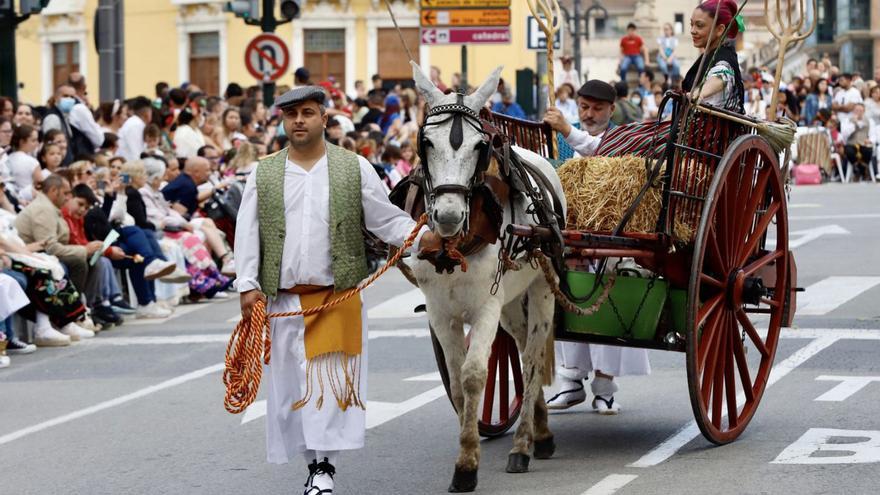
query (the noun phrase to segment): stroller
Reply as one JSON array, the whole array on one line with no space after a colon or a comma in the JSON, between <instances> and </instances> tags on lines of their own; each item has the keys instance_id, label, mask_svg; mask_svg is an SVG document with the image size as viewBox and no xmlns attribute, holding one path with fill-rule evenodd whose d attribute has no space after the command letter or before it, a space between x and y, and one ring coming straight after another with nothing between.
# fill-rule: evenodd
<instances>
[{"instance_id":1,"label":"stroller","mask_svg":"<svg viewBox=\"0 0 880 495\"><path fill-rule=\"evenodd\" d=\"M244 183L237 181L230 184L225 190L215 190L212 196L206 203L203 208L205 215L213 220L217 226L225 235L227 241L232 249L234 249L235 225L238 212L241 204L244 187Z\"/></svg>"}]
</instances>

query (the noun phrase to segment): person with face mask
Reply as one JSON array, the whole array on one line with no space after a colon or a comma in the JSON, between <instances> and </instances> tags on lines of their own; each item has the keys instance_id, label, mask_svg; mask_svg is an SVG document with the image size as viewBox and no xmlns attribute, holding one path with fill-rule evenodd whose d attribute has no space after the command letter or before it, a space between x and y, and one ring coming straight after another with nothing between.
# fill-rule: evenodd
<instances>
[{"instance_id":1,"label":"person with face mask","mask_svg":"<svg viewBox=\"0 0 880 495\"><path fill-rule=\"evenodd\" d=\"M96 148L90 137L79 128L72 125L71 115L78 102L75 88L68 83L64 83L57 88L54 95L47 104L48 112L42 123L42 132L46 133L51 130L59 130L64 133L68 143L67 152L61 165L66 166L73 162L78 157L93 154ZM98 145L103 144L103 133L97 128L101 137ZM81 110L91 113L83 104L83 108L75 112L79 114ZM73 118L78 122L83 119Z\"/></svg>"}]
</instances>

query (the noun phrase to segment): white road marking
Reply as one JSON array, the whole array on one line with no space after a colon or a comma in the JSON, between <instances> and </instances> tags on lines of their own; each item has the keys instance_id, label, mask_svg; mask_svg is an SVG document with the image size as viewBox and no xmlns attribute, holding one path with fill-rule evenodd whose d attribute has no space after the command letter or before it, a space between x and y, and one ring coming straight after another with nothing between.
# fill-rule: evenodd
<instances>
[{"instance_id":1,"label":"white road marking","mask_svg":"<svg viewBox=\"0 0 880 495\"><path fill-rule=\"evenodd\" d=\"M611 495L615 493L623 487L638 477L637 475L611 474L603 479L586 491L581 494L584 495Z\"/></svg>"},{"instance_id":2,"label":"white road marking","mask_svg":"<svg viewBox=\"0 0 880 495\"><path fill-rule=\"evenodd\" d=\"M880 462L880 431L864 430L851 430L816 428L811 428L796 441L784 449L771 463L776 464L849 464L872 463ZM833 455L813 455L822 452L829 452ZM841 441L841 439L851 439L851 441Z\"/></svg>"},{"instance_id":3,"label":"white road marking","mask_svg":"<svg viewBox=\"0 0 880 495\"><path fill-rule=\"evenodd\" d=\"M35 433L117 406L202 377L224 369L224 363L219 363L162 382L110 400L61 416L5 435L0 438L0 446L31 434Z\"/></svg>"},{"instance_id":4,"label":"white road marking","mask_svg":"<svg viewBox=\"0 0 880 495\"><path fill-rule=\"evenodd\" d=\"M366 407L366 428L370 429L381 425L421 407L441 397L446 396L445 388L441 385L424 392L402 402L397 403L376 401L368 401ZM240 424L243 425L266 416L266 400L261 400L254 403L246 410Z\"/></svg>"},{"instance_id":5,"label":"white road marking","mask_svg":"<svg viewBox=\"0 0 880 495\"><path fill-rule=\"evenodd\" d=\"M880 213L869 213L865 214L838 214L816 215L789 216L789 220L834 220L857 219L873 219L880 218Z\"/></svg>"},{"instance_id":6,"label":"white road marking","mask_svg":"<svg viewBox=\"0 0 880 495\"><path fill-rule=\"evenodd\" d=\"M416 396L399 403L394 403L374 401L368 401L366 412L366 424L368 429L374 428L414 410L419 408L441 397L446 397L446 392L444 386L440 385Z\"/></svg>"},{"instance_id":7,"label":"white road marking","mask_svg":"<svg viewBox=\"0 0 880 495\"><path fill-rule=\"evenodd\" d=\"M414 313L413 311L416 306L426 303L424 295L420 289L412 289L375 306L368 311L368 318L372 319L379 318L414 318L425 317L425 313Z\"/></svg>"},{"instance_id":8,"label":"white road marking","mask_svg":"<svg viewBox=\"0 0 880 495\"><path fill-rule=\"evenodd\" d=\"M668 459L684 446L700 434L696 421L690 421L666 440L635 462L629 465L629 467L647 468L660 464ZM765 388L769 388L796 368L818 353L832 345L839 338L832 336L825 336L815 339L783 361L773 367ZM737 399L737 403L741 402L742 394ZM727 416L725 411L722 416Z\"/></svg>"},{"instance_id":9,"label":"white road marking","mask_svg":"<svg viewBox=\"0 0 880 495\"><path fill-rule=\"evenodd\" d=\"M824 315L833 311L850 300L858 296L862 293L880 284L880 277L848 276L835 276L827 278L808 287L804 293L797 298L798 308L796 314L800 316L817 315Z\"/></svg>"},{"instance_id":10,"label":"white road marking","mask_svg":"<svg viewBox=\"0 0 880 495\"><path fill-rule=\"evenodd\" d=\"M826 235L846 235L851 233L839 225L827 225L809 229L789 232L789 249L793 250L803 246ZM776 239L769 238L766 243L766 249L774 249L776 245Z\"/></svg>"},{"instance_id":11,"label":"white road marking","mask_svg":"<svg viewBox=\"0 0 880 495\"><path fill-rule=\"evenodd\" d=\"M837 381L841 382L830 390L813 400L816 401L844 401L868 385L872 382L880 382L880 376L836 376L822 375L816 378L817 381Z\"/></svg>"},{"instance_id":12,"label":"white road marking","mask_svg":"<svg viewBox=\"0 0 880 495\"><path fill-rule=\"evenodd\" d=\"M90 345L103 345L118 346L141 345L171 345L205 343L226 343L229 339L229 334L194 334L192 335L164 336L122 337L97 338L81 341L81 344Z\"/></svg>"},{"instance_id":13,"label":"white road marking","mask_svg":"<svg viewBox=\"0 0 880 495\"><path fill-rule=\"evenodd\" d=\"M789 203L787 207L790 211L792 209L803 208L817 208L822 206L821 204L815 203Z\"/></svg>"},{"instance_id":14,"label":"white road marking","mask_svg":"<svg viewBox=\"0 0 880 495\"><path fill-rule=\"evenodd\" d=\"M846 328L802 328L792 329L786 328L781 331L781 338L790 339L814 339L822 337L832 337L843 340L880 340L880 330L874 329Z\"/></svg>"},{"instance_id":15,"label":"white road marking","mask_svg":"<svg viewBox=\"0 0 880 495\"><path fill-rule=\"evenodd\" d=\"M441 377L439 372L433 372L408 378L403 381L441 381Z\"/></svg>"},{"instance_id":16,"label":"white road marking","mask_svg":"<svg viewBox=\"0 0 880 495\"><path fill-rule=\"evenodd\" d=\"M147 318L143 319L139 319L132 317L124 321L124 326L131 326L154 325L163 324L174 319L204 308L219 301L220 300L207 303L203 303L193 304L175 307L172 315L167 318L157 319L151 319Z\"/></svg>"}]
</instances>

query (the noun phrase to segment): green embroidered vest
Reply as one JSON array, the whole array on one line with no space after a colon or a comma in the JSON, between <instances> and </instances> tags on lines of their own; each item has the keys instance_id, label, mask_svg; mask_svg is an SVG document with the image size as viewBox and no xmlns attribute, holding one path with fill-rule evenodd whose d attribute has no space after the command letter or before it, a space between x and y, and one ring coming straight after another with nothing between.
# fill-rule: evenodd
<instances>
[{"instance_id":1,"label":"green embroidered vest","mask_svg":"<svg viewBox=\"0 0 880 495\"><path fill-rule=\"evenodd\" d=\"M331 269L335 282L335 290L339 291L354 287L369 274L367 265L362 228L363 220L360 166L356 154L326 142L329 174L329 212L331 248ZM274 297L279 287L281 261L286 233L284 195L285 168L288 149L284 149L262 159L255 172L256 178L261 254L259 282L262 290L267 296Z\"/></svg>"}]
</instances>

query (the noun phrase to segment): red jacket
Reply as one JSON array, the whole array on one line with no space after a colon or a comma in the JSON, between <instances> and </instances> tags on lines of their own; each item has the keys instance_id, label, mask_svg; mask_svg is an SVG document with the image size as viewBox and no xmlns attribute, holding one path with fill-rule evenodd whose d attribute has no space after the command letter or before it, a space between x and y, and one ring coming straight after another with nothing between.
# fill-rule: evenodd
<instances>
[{"instance_id":1,"label":"red jacket","mask_svg":"<svg viewBox=\"0 0 880 495\"><path fill-rule=\"evenodd\" d=\"M84 218L77 218L73 217L65 206L61 209L63 217L69 226L70 233L69 242L73 245L86 245L88 242L84 228Z\"/></svg>"}]
</instances>

